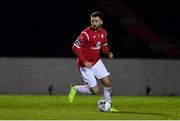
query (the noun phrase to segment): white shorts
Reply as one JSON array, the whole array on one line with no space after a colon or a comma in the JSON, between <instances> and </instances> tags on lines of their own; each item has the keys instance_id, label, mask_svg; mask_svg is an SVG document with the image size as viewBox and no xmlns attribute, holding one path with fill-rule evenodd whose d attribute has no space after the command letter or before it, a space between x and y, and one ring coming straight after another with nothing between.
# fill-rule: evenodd
<instances>
[{"instance_id":1,"label":"white shorts","mask_svg":"<svg viewBox=\"0 0 180 121\"><path fill-rule=\"evenodd\" d=\"M103 78L110 75L110 74L107 70L103 63L102 62L100 58L95 65L91 68L84 67L80 67L79 69L83 79L87 84L88 82L88 86L92 88L93 87L97 85L97 81L96 78L99 79Z\"/></svg>"}]
</instances>

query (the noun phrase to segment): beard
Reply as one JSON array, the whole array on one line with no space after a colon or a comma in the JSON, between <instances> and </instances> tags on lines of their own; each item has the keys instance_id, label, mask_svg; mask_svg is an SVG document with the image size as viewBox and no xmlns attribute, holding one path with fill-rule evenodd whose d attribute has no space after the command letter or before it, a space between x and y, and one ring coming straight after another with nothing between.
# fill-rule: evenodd
<instances>
[{"instance_id":1,"label":"beard","mask_svg":"<svg viewBox=\"0 0 180 121\"><path fill-rule=\"evenodd\" d=\"M91 25L91 28L95 29L93 30L98 30L101 26L102 25Z\"/></svg>"}]
</instances>

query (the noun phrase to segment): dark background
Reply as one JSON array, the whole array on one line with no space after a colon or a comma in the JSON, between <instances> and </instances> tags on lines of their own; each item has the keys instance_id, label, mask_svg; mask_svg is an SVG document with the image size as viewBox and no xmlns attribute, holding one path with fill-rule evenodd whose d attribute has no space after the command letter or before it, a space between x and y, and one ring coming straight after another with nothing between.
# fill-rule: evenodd
<instances>
[{"instance_id":1,"label":"dark background","mask_svg":"<svg viewBox=\"0 0 180 121\"><path fill-rule=\"evenodd\" d=\"M89 20L89 16L92 12L96 11L100 11L104 13L104 26L108 32L108 36L109 44L110 48L114 54L115 58L154 58L152 59L161 58L179 58L179 55L165 55L157 45L156 49L152 48L148 42L139 40L139 39L127 31L123 25L119 24L116 16L110 15L110 11L108 11L103 8L94 0L78 0L74 1L68 0L63 1L59 1L33 2L28 1L24 2L6 2L2 3L1 26L1 32L0 55L2 57L75 57L72 52L71 47L73 43L82 30L88 26L90 22ZM168 1L159 1L147 0L149 1L141 0L134 1L132 0L118 0L132 12L140 17L144 22L148 28L159 35L164 37L168 39L168 42L176 48L180 47L179 38L180 40L179 26L180 16L179 11L178 1L166 0Z\"/></svg>"}]
</instances>

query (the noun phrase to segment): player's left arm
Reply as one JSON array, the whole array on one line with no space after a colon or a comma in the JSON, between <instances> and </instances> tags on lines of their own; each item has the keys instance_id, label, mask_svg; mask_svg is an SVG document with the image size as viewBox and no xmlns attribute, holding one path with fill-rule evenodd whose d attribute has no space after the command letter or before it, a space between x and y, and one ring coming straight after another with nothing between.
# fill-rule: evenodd
<instances>
[{"instance_id":1,"label":"player's left arm","mask_svg":"<svg viewBox=\"0 0 180 121\"><path fill-rule=\"evenodd\" d=\"M104 54L105 53L108 57L108 58L113 59L113 54L114 53L110 52L108 45L104 45L106 46L102 46L102 50Z\"/></svg>"},{"instance_id":2,"label":"player's left arm","mask_svg":"<svg viewBox=\"0 0 180 121\"><path fill-rule=\"evenodd\" d=\"M105 37L105 41L102 43L102 47L101 47L104 54L105 54L109 57L107 58L113 59L113 53L111 52L110 51L107 41L107 36L106 38L107 34L106 32Z\"/></svg>"}]
</instances>

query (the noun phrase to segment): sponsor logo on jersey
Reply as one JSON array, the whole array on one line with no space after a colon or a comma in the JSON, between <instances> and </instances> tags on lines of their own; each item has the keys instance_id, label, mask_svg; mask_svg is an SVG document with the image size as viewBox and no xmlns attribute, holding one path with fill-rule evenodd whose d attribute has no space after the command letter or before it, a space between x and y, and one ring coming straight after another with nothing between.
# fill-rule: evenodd
<instances>
[{"instance_id":1,"label":"sponsor logo on jersey","mask_svg":"<svg viewBox=\"0 0 180 121\"><path fill-rule=\"evenodd\" d=\"M101 42L99 41L97 42L95 47L91 47L92 50L100 49L101 47Z\"/></svg>"}]
</instances>

